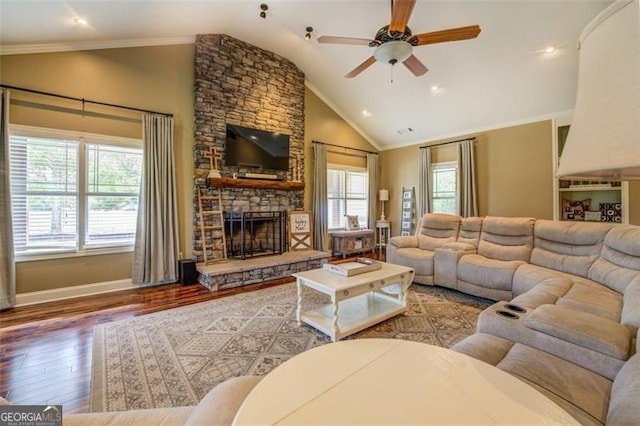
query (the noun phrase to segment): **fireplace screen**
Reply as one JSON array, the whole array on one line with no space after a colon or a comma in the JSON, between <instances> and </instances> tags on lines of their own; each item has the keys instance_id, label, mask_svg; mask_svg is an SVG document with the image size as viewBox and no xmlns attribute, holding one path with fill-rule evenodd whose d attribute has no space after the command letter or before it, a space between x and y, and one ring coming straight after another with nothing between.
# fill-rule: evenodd
<instances>
[{"instance_id":1,"label":"fireplace screen","mask_svg":"<svg viewBox=\"0 0 640 426\"><path fill-rule=\"evenodd\" d=\"M263 212L241 212L227 211L224 216L227 245L227 252L229 257L244 259L251 257L280 254L286 251L286 212L279 211Z\"/></svg>"}]
</instances>

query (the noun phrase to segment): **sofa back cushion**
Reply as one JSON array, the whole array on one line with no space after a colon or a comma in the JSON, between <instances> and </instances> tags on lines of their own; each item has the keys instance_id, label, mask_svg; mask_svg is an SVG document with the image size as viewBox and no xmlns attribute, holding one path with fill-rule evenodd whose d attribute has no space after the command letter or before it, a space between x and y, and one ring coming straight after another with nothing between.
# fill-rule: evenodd
<instances>
[{"instance_id":1,"label":"sofa back cushion","mask_svg":"<svg viewBox=\"0 0 640 426\"><path fill-rule=\"evenodd\" d=\"M588 277L592 280L605 285L614 290L620 293L624 293L626 288L636 277L640 275L640 227L631 225L619 225L612 228L606 235L601 251L600 256L593 264L589 270Z\"/></svg>"},{"instance_id":2,"label":"sofa back cushion","mask_svg":"<svg viewBox=\"0 0 640 426\"><path fill-rule=\"evenodd\" d=\"M458 234L460 224L462 217L455 215L429 213L423 216L418 234L418 248L425 250L433 250L447 243L456 241Z\"/></svg>"},{"instance_id":3,"label":"sofa back cushion","mask_svg":"<svg viewBox=\"0 0 640 426\"><path fill-rule=\"evenodd\" d=\"M534 229L534 247L532 251L530 263L551 269L587 278L589 269L599 257L605 237L611 228L616 225L601 223L577 222L542 220L537 220Z\"/></svg>"},{"instance_id":4,"label":"sofa back cushion","mask_svg":"<svg viewBox=\"0 0 640 426\"><path fill-rule=\"evenodd\" d=\"M478 247L480 236L481 231L482 227L483 217L468 217L461 220L460 228L457 240L459 242L470 244L476 248Z\"/></svg>"},{"instance_id":5,"label":"sofa back cushion","mask_svg":"<svg viewBox=\"0 0 640 426\"><path fill-rule=\"evenodd\" d=\"M489 258L506 261L520 260L521 261L529 262L530 257L533 244L533 231L535 222L535 218L503 217L492 217L488 216L483 219L478 250L478 254Z\"/></svg>"}]
</instances>

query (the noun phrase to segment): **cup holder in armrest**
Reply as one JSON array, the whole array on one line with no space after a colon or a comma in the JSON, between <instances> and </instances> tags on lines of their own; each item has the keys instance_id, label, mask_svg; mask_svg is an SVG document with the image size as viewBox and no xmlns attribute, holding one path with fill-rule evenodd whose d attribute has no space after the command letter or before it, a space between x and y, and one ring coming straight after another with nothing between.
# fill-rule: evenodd
<instances>
[{"instance_id":1,"label":"cup holder in armrest","mask_svg":"<svg viewBox=\"0 0 640 426\"><path fill-rule=\"evenodd\" d=\"M510 319L518 319L519 317L518 315L508 311L502 310L497 310L496 313L501 316Z\"/></svg>"},{"instance_id":2,"label":"cup holder in armrest","mask_svg":"<svg viewBox=\"0 0 640 426\"><path fill-rule=\"evenodd\" d=\"M524 313L528 311L523 307L517 305L511 304L507 304L503 306L508 310L520 313Z\"/></svg>"}]
</instances>

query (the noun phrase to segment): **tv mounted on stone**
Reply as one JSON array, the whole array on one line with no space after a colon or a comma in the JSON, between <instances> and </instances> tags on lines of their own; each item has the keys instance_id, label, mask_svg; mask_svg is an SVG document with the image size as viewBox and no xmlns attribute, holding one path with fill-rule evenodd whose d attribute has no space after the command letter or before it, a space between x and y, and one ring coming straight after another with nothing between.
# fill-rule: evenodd
<instances>
[{"instance_id":1,"label":"tv mounted on stone","mask_svg":"<svg viewBox=\"0 0 640 426\"><path fill-rule=\"evenodd\" d=\"M225 165L228 167L232 166L242 168L261 170L261 169L281 171L289 171L289 148L290 136L284 134L259 130L231 124L227 124L226 130L225 159Z\"/></svg>"}]
</instances>

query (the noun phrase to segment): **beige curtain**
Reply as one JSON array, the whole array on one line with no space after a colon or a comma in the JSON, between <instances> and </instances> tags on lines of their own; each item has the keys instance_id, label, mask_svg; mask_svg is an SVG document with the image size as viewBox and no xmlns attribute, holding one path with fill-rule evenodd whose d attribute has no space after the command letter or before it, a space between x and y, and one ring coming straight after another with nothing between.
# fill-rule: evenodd
<instances>
[{"instance_id":1,"label":"beige curtain","mask_svg":"<svg viewBox=\"0 0 640 426\"><path fill-rule=\"evenodd\" d=\"M376 219L376 206L379 183L379 168L378 153L367 153L368 190L368 229L375 229Z\"/></svg>"},{"instance_id":2,"label":"beige curtain","mask_svg":"<svg viewBox=\"0 0 640 426\"><path fill-rule=\"evenodd\" d=\"M327 150L325 144L313 143L314 160L313 167L314 174L312 215L313 219L313 242L315 250L326 251L328 247L327 241L328 235L328 211L327 188Z\"/></svg>"},{"instance_id":3,"label":"beige curtain","mask_svg":"<svg viewBox=\"0 0 640 426\"><path fill-rule=\"evenodd\" d=\"M178 237L177 198L175 180L175 170L173 150L173 134L174 126L172 117L149 114L145 114L143 118L144 166L140 197L132 276L133 283L146 285L170 283L177 281Z\"/></svg>"},{"instance_id":4,"label":"beige curtain","mask_svg":"<svg viewBox=\"0 0 640 426\"><path fill-rule=\"evenodd\" d=\"M9 101L10 95L8 90L0 89L0 96L1 100L0 107L0 310L9 308L15 305L16 299L15 267L14 258L12 213L11 209L9 169Z\"/></svg>"},{"instance_id":5,"label":"beige curtain","mask_svg":"<svg viewBox=\"0 0 640 426\"><path fill-rule=\"evenodd\" d=\"M474 139L460 142L458 145L458 166L459 180L458 203L459 215L465 217L478 216L477 194L475 175L475 160Z\"/></svg>"},{"instance_id":6,"label":"beige curtain","mask_svg":"<svg viewBox=\"0 0 640 426\"><path fill-rule=\"evenodd\" d=\"M420 148L419 163L419 180L417 200L418 213L420 219L425 214L431 212L432 181L431 172L431 148Z\"/></svg>"}]
</instances>

